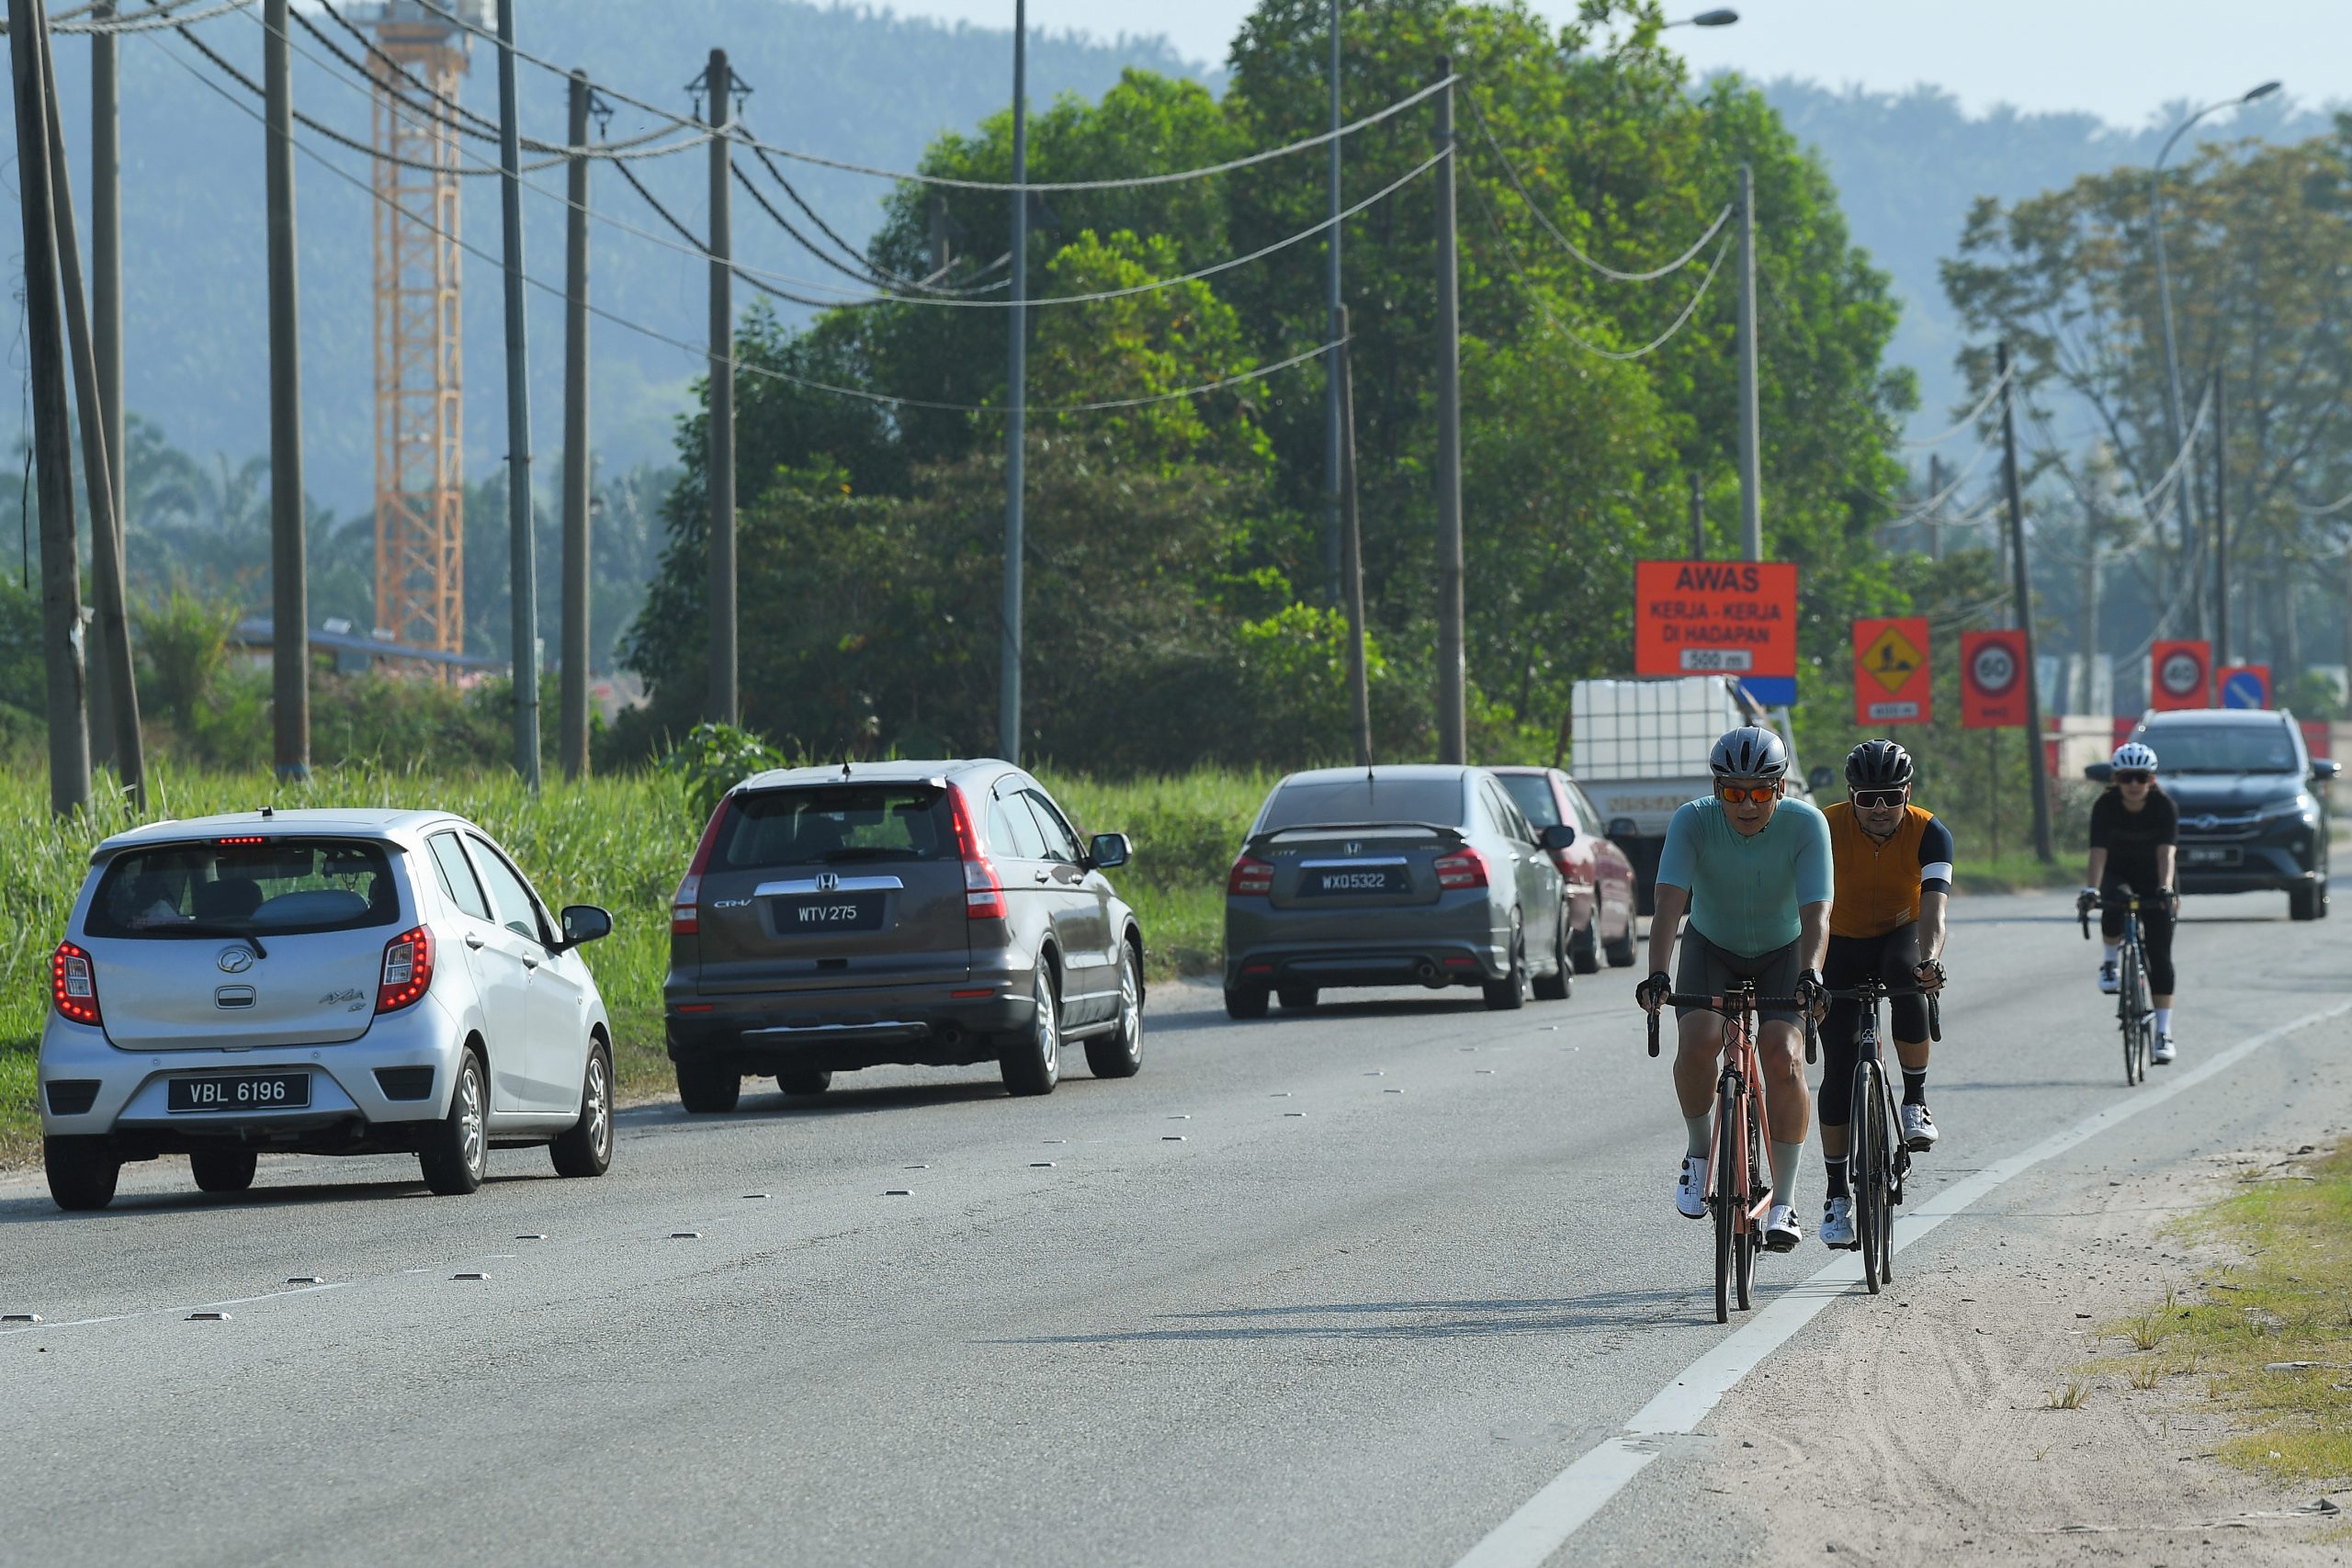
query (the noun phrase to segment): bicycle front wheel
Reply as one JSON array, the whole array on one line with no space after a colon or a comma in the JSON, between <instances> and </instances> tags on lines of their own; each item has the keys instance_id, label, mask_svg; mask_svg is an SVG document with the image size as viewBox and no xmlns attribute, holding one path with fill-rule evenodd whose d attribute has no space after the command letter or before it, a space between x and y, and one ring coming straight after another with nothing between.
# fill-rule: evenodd
<instances>
[{"instance_id":1,"label":"bicycle front wheel","mask_svg":"<svg viewBox=\"0 0 2352 1568\"><path fill-rule=\"evenodd\" d=\"M1858 1246L1862 1257L1865 1281L1873 1294L1879 1292L1879 1243L1878 1213L1885 1201L1883 1175L1885 1157L1882 1109L1883 1094L1878 1063L1865 1058L1855 1065L1849 1156L1849 1168Z\"/></svg>"},{"instance_id":2,"label":"bicycle front wheel","mask_svg":"<svg viewBox=\"0 0 2352 1568\"><path fill-rule=\"evenodd\" d=\"M1762 1248L1762 1232L1751 1214L1760 1190L1769 1179L1770 1168L1765 1156L1763 1109L1751 1091L1742 1096L1742 1118L1746 1139L1745 1180L1743 1184L1736 1263L1736 1301L1740 1311L1751 1311L1754 1269L1758 1254Z\"/></svg>"},{"instance_id":3,"label":"bicycle front wheel","mask_svg":"<svg viewBox=\"0 0 2352 1568\"><path fill-rule=\"evenodd\" d=\"M2123 947L2121 982L2119 990L2119 1012L2125 1058L2127 1086L2135 1085L2145 1079L2145 1052L2143 1036L2147 1013L2139 943L2129 940Z\"/></svg>"},{"instance_id":4,"label":"bicycle front wheel","mask_svg":"<svg viewBox=\"0 0 2352 1568\"><path fill-rule=\"evenodd\" d=\"M1719 1092L1714 1156L1710 1172L1715 1242L1715 1318L1720 1325L1728 1323L1737 1265L1736 1254L1742 1243L1737 1222L1743 1185L1737 1171L1741 1145L1744 1105L1738 1091L1727 1086Z\"/></svg>"}]
</instances>

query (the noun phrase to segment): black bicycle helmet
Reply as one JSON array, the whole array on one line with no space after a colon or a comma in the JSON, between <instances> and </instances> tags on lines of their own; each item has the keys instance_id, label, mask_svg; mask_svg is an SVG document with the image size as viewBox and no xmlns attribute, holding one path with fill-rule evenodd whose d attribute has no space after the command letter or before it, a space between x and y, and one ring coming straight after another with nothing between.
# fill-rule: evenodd
<instances>
[{"instance_id":1,"label":"black bicycle helmet","mask_svg":"<svg viewBox=\"0 0 2352 1568\"><path fill-rule=\"evenodd\" d=\"M1873 739L1855 747L1845 761L1845 777L1849 787L1865 789L1896 789L1908 785L1913 780L1914 767L1911 756L1902 746L1887 739Z\"/></svg>"},{"instance_id":2,"label":"black bicycle helmet","mask_svg":"<svg viewBox=\"0 0 2352 1568\"><path fill-rule=\"evenodd\" d=\"M1789 753L1780 736L1762 727L1747 726L1728 731L1714 744L1710 761L1711 771L1716 778L1781 780L1788 773Z\"/></svg>"}]
</instances>

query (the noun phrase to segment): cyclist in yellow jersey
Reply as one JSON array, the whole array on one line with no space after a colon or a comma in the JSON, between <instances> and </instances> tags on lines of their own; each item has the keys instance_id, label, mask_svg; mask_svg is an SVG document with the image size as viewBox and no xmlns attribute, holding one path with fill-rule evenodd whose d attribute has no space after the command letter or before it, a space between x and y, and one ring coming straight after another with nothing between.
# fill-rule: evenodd
<instances>
[{"instance_id":1,"label":"cyclist in yellow jersey","mask_svg":"<svg viewBox=\"0 0 2352 1568\"><path fill-rule=\"evenodd\" d=\"M1845 763L1849 800L1826 807L1836 878L1824 981L1830 990L1847 989L1871 976L1931 995L1941 988L1946 903L1952 875L1953 841L1947 827L1910 801L1914 770L1908 752L1890 739L1873 739L1855 748ZM1833 999L1823 1036L1827 1061L1817 1100L1827 1192L1821 1235L1826 1246L1844 1249L1857 1246L1847 1162L1854 1066L1859 1045L1860 1003ZM1905 1143L1915 1153L1931 1147L1939 1134L1924 1096L1929 1055L1928 1007L1921 995L1889 998L1890 1024L1905 1086L1900 1115Z\"/></svg>"}]
</instances>

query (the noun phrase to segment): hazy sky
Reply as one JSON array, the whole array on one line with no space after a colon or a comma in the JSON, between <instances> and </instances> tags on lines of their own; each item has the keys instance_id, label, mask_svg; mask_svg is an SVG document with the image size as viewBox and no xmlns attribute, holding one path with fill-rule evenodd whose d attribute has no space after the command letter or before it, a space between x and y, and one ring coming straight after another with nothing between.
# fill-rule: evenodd
<instances>
[{"instance_id":1,"label":"hazy sky","mask_svg":"<svg viewBox=\"0 0 2352 1568\"><path fill-rule=\"evenodd\" d=\"M1790 75L1895 91L1925 80L1954 92L1973 114L2004 102L2029 110L2086 110L2120 126L2143 126L2165 105L2185 98L2205 103L2277 76L2301 103L2352 102L2352 0L1738 0L1742 21L1729 28L1677 28L1674 36L1699 70L1736 68L1762 78ZM1189 58L1218 63L1250 0L1028 0L1032 27L1090 31L1097 37L1160 32ZM1009 28L1012 0L888 0L899 13ZM1535 10L1556 18L1573 14L1573 0L1534 0ZM1668 17L1709 9L1715 0L1675 0Z\"/></svg>"}]
</instances>

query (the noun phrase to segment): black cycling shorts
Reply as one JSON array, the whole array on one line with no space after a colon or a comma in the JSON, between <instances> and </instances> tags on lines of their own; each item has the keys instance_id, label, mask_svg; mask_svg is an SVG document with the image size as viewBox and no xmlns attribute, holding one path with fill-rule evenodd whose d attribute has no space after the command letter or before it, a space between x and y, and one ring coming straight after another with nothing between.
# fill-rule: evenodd
<instances>
[{"instance_id":1,"label":"black cycling shorts","mask_svg":"<svg viewBox=\"0 0 2352 1568\"><path fill-rule=\"evenodd\" d=\"M1920 952L1916 920L1875 938L1831 936L1825 963L1825 983L1831 990L1849 989L1864 978L1877 976L1891 987L1916 987ZM1845 1125L1850 1119L1852 1079L1858 1053L1862 1004L1850 998L1832 998L1821 1038L1826 1048L1826 1065L1818 1096L1819 1119L1826 1126ZM1928 1015L1926 998L1913 995L1888 998L1882 1014L1881 1057L1890 1073L1896 1071L1892 1042L1923 1043L1928 1036Z\"/></svg>"},{"instance_id":2,"label":"black cycling shorts","mask_svg":"<svg viewBox=\"0 0 2352 1568\"><path fill-rule=\"evenodd\" d=\"M2148 987L2152 996L2167 996L2175 994L2177 979L2173 953L2176 920L2169 898L2160 895L2142 896L2139 915L2143 947L2145 953ZM2123 931L2127 885L2110 880L2102 889L2101 931L2107 942L2120 942Z\"/></svg>"},{"instance_id":3,"label":"black cycling shorts","mask_svg":"<svg viewBox=\"0 0 2352 1568\"><path fill-rule=\"evenodd\" d=\"M1738 979L1755 979L1759 998L1792 998L1800 971L1795 942L1757 956L1739 955L1713 944L1693 927L1687 925L1682 932L1675 986L1679 994L1721 996ZM1761 1021L1798 1023L1802 1015L1792 1008L1758 1007ZM1677 1006L1678 1019L1706 1009L1689 1006Z\"/></svg>"}]
</instances>

